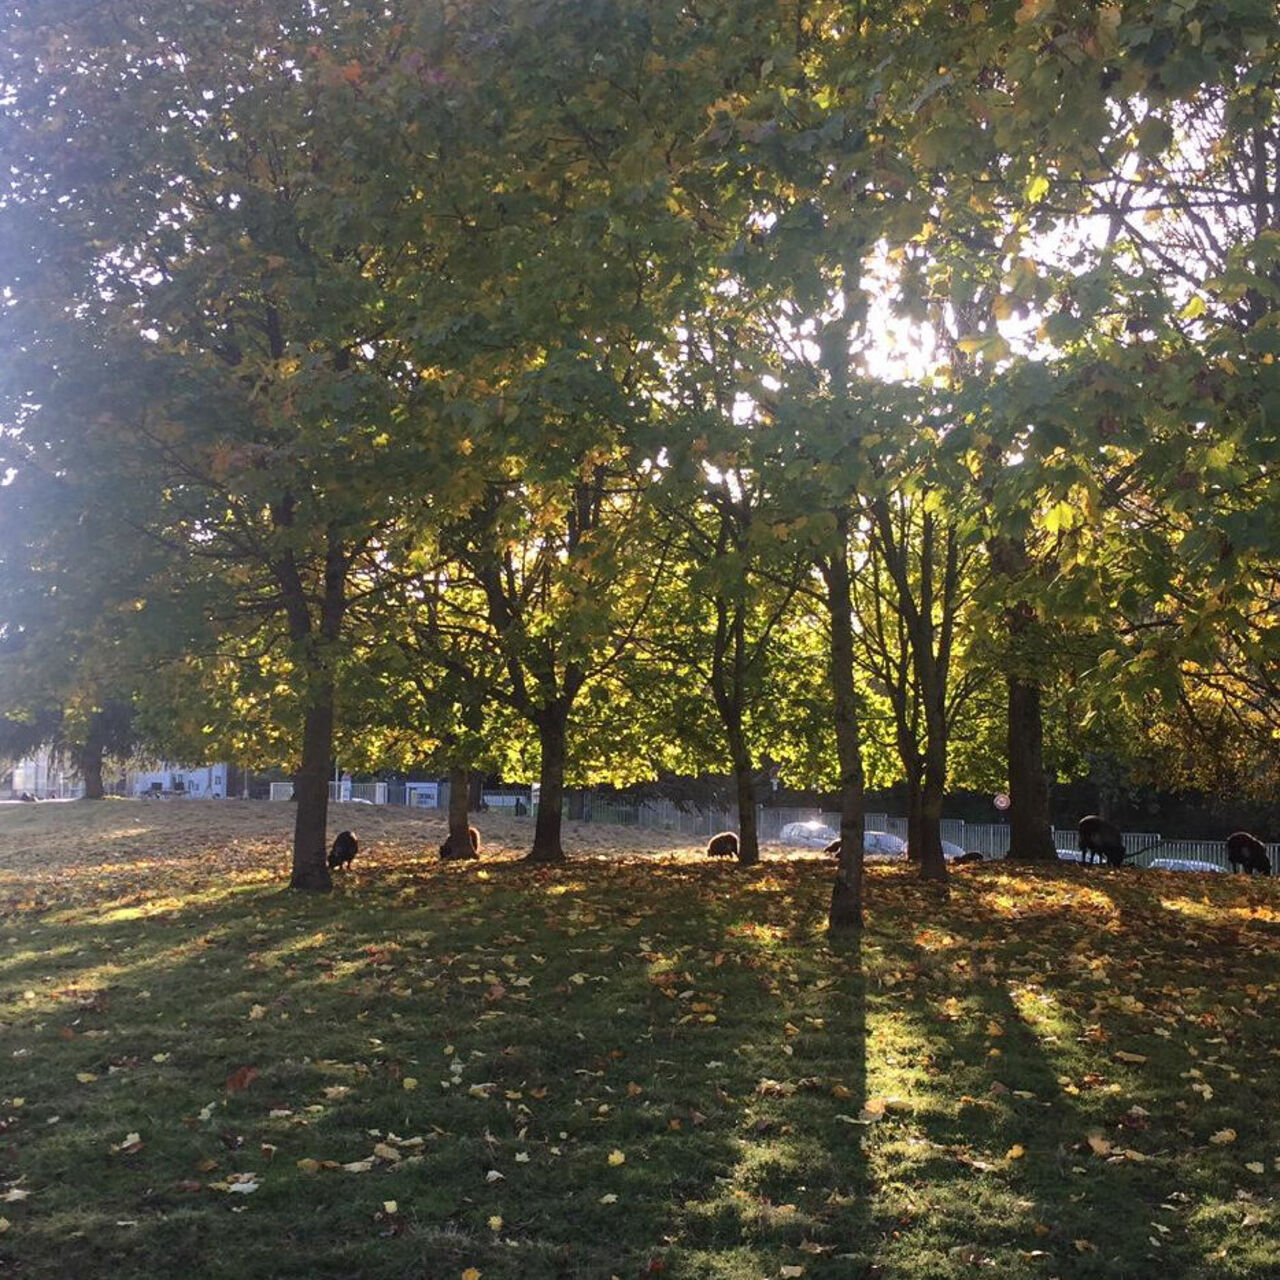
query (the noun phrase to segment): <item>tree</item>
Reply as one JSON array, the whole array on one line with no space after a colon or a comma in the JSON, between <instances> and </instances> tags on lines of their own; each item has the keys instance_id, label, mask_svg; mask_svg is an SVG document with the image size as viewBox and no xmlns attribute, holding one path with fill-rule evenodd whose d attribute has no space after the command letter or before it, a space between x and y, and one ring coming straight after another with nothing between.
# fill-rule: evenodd
<instances>
[{"instance_id":1,"label":"tree","mask_svg":"<svg viewBox=\"0 0 1280 1280\"><path fill-rule=\"evenodd\" d=\"M470 243L458 248L456 198L472 175L443 167L435 138L457 136L473 108L460 78L446 94L426 91L404 29L363 8L261 0L227 26L206 6L106 5L64 13L52 43L40 13L12 13L4 32L10 56L4 129L12 164L5 207L4 283L13 301L4 315L11 462L95 485L107 556L137 538L165 548L186 573L187 590L210 585L221 631L272 657L278 686L300 717L292 884L327 889L324 845L336 693L350 650L352 604L378 583L379 540L395 522L397 497L457 474L465 427L450 415L437 369L456 365L465 347L450 324L475 277ZM405 316L388 305L406 295L405 275L414 279L413 345L404 341ZM452 292L424 289L433 270ZM418 16L427 28L438 10L428 5Z\"/></svg>"}]
</instances>

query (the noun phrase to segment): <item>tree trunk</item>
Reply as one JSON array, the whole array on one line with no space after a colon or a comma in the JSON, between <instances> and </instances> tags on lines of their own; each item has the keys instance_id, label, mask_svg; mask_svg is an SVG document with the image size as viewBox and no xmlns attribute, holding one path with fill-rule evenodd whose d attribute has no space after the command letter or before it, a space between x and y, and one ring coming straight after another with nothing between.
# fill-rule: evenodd
<instances>
[{"instance_id":1,"label":"tree trunk","mask_svg":"<svg viewBox=\"0 0 1280 1280\"><path fill-rule=\"evenodd\" d=\"M1008 792L1010 799L1010 858L1022 861L1056 861L1049 807L1049 794L1044 765L1041 690L1035 675L1037 663L1046 661L1043 645L1038 649L1034 642L1039 638L1038 618L1029 602L1020 601L1005 611L1009 642L1007 678L1008 707L1007 720ZM1012 583L1030 571L1030 560L1022 539L997 537L990 542L992 569Z\"/></svg>"},{"instance_id":2,"label":"tree trunk","mask_svg":"<svg viewBox=\"0 0 1280 1280\"><path fill-rule=\"evenodd\" d=\"M103 780L103 766L104 746L102 742L91 737L77 753L77 765L84 784L84 800L102 800L105 795Z\"/></svg>"},{"instance_id":3,"label":"tree trunk","mask_svg":"<svg viewBox=\"0 0 1280 1280\"><path fill-rule=\"evenodd\" d=\"M759 862L759 843L752 767L741 725L728 726L729 743L733 767L738 815L738 835L739 839L738 860L741 865L752 865Z\"/></svg>"},{"instance_id":4,"label":"tree trunk","mask_svg":"<svg viewBox=\"0 0 1280 1280\"><path fill-rule=\"evenodd\" d=\"M471 844L468 817L468 790L469 772L465 767L450 767L449 774L448 825L449 829L446 847L441 856L445 859L470 859L477 856Z\"/></svg>"},{"instance_id":5,"label":"tree trunk","mask_svg":"<svg viewBox=\"0 0 1280 1280\"><path fill-rule=\"evenodd\" d=\"M847 554L849 515L846 509L837 516L839 545L830 562L824 566L831 626L831 680L835 719L835 732L840 779L841 817L841 846L829 910L828 925L830 933L862 928L862 892L864 849L865 787L853 670L854 648L851 594Z\"/></svg>"},{"instance_id":6,"label":"tree trunk","mask_svg":"<svg viewBox=\"0 0 1280 1280\"><path fill-rule=\"evenodd\" d=\"M946 881L948 872L941 841L940 828L945 790L945 767L940 769L935 762L932 766L926 762L920 797L920 876L924 880Z\"/></svg>"},{"instance_id":7,"label":"tree trunk","mask_svg":"<svg viewBox=\"0 0 1280 1280\"><path fill-rule=\"evenodd\" d=\"M467 778L467 806L469 811L480 812L483 805L484 774L479 771L469 771Z\"/></svg>"},{"instance_id":8,"label":"tree trunk","mask_svg":"<svg viewBox=\"0 0 1280 1280\"><path fill-rule=\"evenodd\" d=\"M912 746L909 758L905 752L900 752L905 771L907 794L907 821L908 859L916 863L920 863L923 844L923 818L922 799L923 781L919 761Z\"/></svg>"},{"instance_id":9,"label":"tree trunk","mask_svg":"<svg viewBox=\"0 0 1280 1280\"><path fill-rule=\"evenodd\" d=\"M1043 728L1039 685L1011 674L1008 678L1008 757L1010 809L1010 858L1021 861L1055 861L1057 857L1053 839L1049 808L1049 793L1043 759Z\"/></svg>"},{"instance_id":10,"label":"tree trunk","mask_svg":"<svg viewBox=\"0 0 1280 1280\"><path fill-rule=\"evenodd\" d=\"M534 862L559 862L565 857L561 841L564 783L566 760L568 712L561 705L551 704L540 710L537 720L541 751L539 808L536 817L533 847L525 858Z\"/></svg>"},{"instance_id":11,"label":"tree trunk","mask_svg":"<svg viewBox=\"0 0 1280 1280\"><path fill-rule=\"evenodd\" d=\"M329 773L332 757L334 725L334 688L329 684L318 687L305 715L301 764L294 777L294 794L296 809L291 888L328 892L332 887L332 880L326 860L327 810L329 799Z\"/></svg>"}]
</instances>

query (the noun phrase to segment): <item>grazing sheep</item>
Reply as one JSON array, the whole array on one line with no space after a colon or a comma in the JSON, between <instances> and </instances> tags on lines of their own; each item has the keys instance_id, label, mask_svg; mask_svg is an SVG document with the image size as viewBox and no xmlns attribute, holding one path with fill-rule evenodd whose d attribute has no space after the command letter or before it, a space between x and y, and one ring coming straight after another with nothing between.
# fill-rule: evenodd
<instances>
[{"instance_id":1,"label":"grazing sheep","mask_svg":"<svg viewBox=\"0 0 1280 1280\"><path fill-rule=\"evenodd\" d=\"M1095 815L1090 815L1081 819L1078 825L1079 844L1082 864L1092 863L1100 858L1105 858L1108 864L1114 867L1123 866L1127 856L1121 832L1112 822Z\"/></svg>"},{"instance_id":2,"label":"grazing sheep","mask_svg":"<svg viewBox=\"0 0 1280 1280\"><path fill-rule=\"evenodd\" d=\"M335 869L351 864L358 851L358 841L351 831L341 831L335 839L327 859L327 865L331 868Z\"/></svg>"},{"instance_id":3,"label":"grazing sheep","mask_svg":"<svg viewBox=\"0 0 1280 1280\"><path fill-rule=\"evenodd\" d=\"M1271 865L1266 846L1263 842L1251 834L1243 831L1237 831L1228 837L1226 843L1227 855L1233 871L1242 871L1251 874L1271 875Z\"/></svg>"},{"instance_id":4,"label":"grazing sheep","mask_svg":"<svg viewBox=\"0 0 1280 1280\"><path fill-rule=\"evenodd\" d=\"M480 834L475 826L468 826L468 834L471 852L459 854L452 851L449 837L439 846L439 855L442 860L465 858L475 858L479 857L480 839Z\"/></svg>"},{"instance_id":5,"label":"grazing sheep","mask_svg":"<svg viewBox=\"0 0 1280 1280\"><path fill-rule=\"evenodd\" d=\"M953 859L953 865L960 865L984 862L984 858L982 853L977 851L969 851L959 855Z\"/></svg>"},{"instance_id":6,"label":"grazing sheep","mask_svg":"<svg viewBox=\"0 0 1280 1280\"><path fill-rule=\"evenodd\" d=\"M739 852L739 839L735 832L725 831L711 837L706 847L706 855L710 857L737 857Z\"/></svg>"},{"instance_id":7,"label":"grazing sheep","mask_svg":"<svg viewBox=\"0 0 1280 1280\"><path fill-rule=\"evenodd\" d=\"M822 849L824 854L835 855L839 855L841 848L841 839L837 838Z\"/></svg>"}]
</instances>

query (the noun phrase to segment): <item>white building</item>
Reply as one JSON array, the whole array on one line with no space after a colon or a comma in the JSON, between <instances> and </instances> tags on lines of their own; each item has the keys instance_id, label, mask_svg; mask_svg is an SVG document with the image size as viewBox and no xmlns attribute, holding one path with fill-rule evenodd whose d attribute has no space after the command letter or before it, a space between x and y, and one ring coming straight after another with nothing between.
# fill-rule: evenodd
<instances>
[{"instance_id":1,"label":"white building","mask_svg":"<svg viewBox=\"0 0 1280 1280\"><path fill-rule=\"evenodd\" d=\"M128 771L127 793L134 795L155 794L226 798L227 766L221 763L197 768L189 768L163 763L145 771Z\"/></svg>"}]
</instances>

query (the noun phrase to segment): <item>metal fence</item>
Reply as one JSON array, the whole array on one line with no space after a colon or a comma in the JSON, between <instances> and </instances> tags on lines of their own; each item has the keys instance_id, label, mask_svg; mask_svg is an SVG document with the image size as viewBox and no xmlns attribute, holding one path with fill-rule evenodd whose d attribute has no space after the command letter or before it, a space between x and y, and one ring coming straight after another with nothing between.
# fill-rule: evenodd
<instances>
[{"instance_id":1,"label":"metal fence","mask_svg":"<svg viewBox=\"0 0 1280 1280\"><path fill-rule=\"evenodd\" d=\"M388 784L384 782L358 783L354 782L337 782L329 781L329 801L336 803L352 801L381 805L388 803ZM269 801L288 801L293 799L294 783L290 782L274 782L270 784Z\"/></svg>"}]
</instances>

